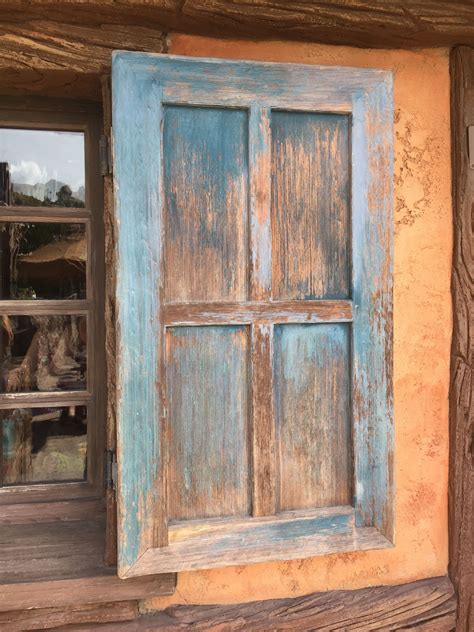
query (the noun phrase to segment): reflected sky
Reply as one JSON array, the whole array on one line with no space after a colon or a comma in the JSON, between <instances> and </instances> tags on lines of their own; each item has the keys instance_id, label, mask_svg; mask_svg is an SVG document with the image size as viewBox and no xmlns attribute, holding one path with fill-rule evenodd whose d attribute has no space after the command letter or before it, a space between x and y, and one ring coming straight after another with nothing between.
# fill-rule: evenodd
<instances>
[{"instance_id":1,"label":"reflected sky","mask_svg":"<svg viewBox=\"0 0 474 632\"><path fill-rule=\"evenodd\" d=\"M55 180L68 184L74 192L84 185L85 180L84 151L84 135L80 132L63 132L36 130L25 130L0 128L0 162L8 162L10 166L11 179L13 183L17 183L33 185Z\"/></svg>"}]
</instances>

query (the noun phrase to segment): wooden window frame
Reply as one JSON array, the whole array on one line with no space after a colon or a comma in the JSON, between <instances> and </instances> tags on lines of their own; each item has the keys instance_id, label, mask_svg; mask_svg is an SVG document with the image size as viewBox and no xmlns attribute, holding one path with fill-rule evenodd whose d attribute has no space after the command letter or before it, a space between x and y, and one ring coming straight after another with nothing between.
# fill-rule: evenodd
<instances>
[{"instance_id":1,"label":"wooden window frame","mask_svg":"<svg viewBox=\"0 0 474 632\"><path fill-rule=\"evenodd\" d=\"M329 553L392 547L394 538L392 343L393 180L393 105L391 72L377 70L240 62L135 53L115 52L112 64L117 233L117 367L118 543L118 571L120 577L257 562L274 559L293 559ZM354 507L328 508L302 516L313 524L303 539L290 536L276 544L280 533L295 515L268 516L246 520L225 520L215 525L220 534L200 540L185 537L175 524L170 544L163 539L163 517L166 513L166 491L160 482L166 457L166 417L159 392L163 369L159 354L167 310L161 314L158 293L161 258L159 212L162 195L160 178L147 177L144 163L156 174L162 170L161 123L161 103L242 107L251 109L256 103L255 85L276 109L348 113L352 118L352 179L353 291L349 318L356 326L351 350L356 360L353 379L354 435ZM240 543L249 529L255 528L250 542L243 548ZM263 541L259 529L270 535ZM197 532L205 527L198 521ZM284 85L284 91L271 88ZM229 99L229 84L234 89Z\"/></svg>"},{"instance_id":2,"label":"wooden window frame","mask_svg":"<svg viewBox=\"0 0 474 632\"><path fill-rule=\"evenodd\" d=\"M87 480L76 482L57 482L0 487L0 506L15 504L15 516L21 519L23 504L25 517L32 512L27 503L38 502L49 504L46 509L51 518L55 512L64 517L64 507L57 502L84 499L101 499L104 494L104 451L106 386L105 373L104 286L105 280L104 257L103 197L100 170L99 141L102 125L101 109L98 105L86 102L36 97L25 98L3 97L0 104L0 127L36 130L75 131L84 133L85 185L86 193L85 208L57 208L14 206L0 207L0 222L76 223L84 225L87 239L86 300L0 300L0 315L37 315L62 314L83 315L87 316L87 389L83 391L8 393L0 394L0 410L18 407L86 405L88 412L87 449Z\"/></svg>"}]
</instances>

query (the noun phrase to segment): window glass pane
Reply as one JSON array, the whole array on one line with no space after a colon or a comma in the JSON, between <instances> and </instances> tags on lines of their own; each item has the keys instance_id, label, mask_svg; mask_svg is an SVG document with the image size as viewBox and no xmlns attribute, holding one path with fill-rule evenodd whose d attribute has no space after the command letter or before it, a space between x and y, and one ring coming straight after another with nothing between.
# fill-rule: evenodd
<instances>
[{"instance_id":1,"label":"window glass pane","mask_svg":"<svg viewBox=\"0 0 474 632\"><path fill-rule=\"evenodd\" d=\"M18 408L11 410L0 410L0 424L2 444L0 453L1 461L1 473L4 486L26 483L84 480L86 476L87 431L87 408L83 406L32 408Z\"/></svg>"},{"instance_id":2,"label":"window glass pane","mask_svg":"<svg viewBox=\"0 0 474 632\"><path fill-rule=\"evenodd\" d=\"M87 333L85 316L58 315L39 315L35 316L2 316L0 356L2 373L0 387L0 392L57 391L81 390L86 388L86 366L87 360L86 345Z\"/></svg>"},{"instance_id":3,"label":"window glass pane","mask_svg":"<svg viewBox=\"0 0 474 632\"><path fill-rule=\"evenodd\" d=\"M85 207L85 181L84 136L83 132L66 132L0 128L0 205L13 205L47 207Z\"/></svg>"},{"instance_id":4,"label":"window glass pane","mask_svg":"<svg viewBox=\"0 0 474 632\"><path fill-rule=\"evenodd\" d=\"M84 224L56 223L23 223L1 222L0 229L0 297L6 299L86 299L86 274L87 242Z\"/></svg>"}]
</instances>

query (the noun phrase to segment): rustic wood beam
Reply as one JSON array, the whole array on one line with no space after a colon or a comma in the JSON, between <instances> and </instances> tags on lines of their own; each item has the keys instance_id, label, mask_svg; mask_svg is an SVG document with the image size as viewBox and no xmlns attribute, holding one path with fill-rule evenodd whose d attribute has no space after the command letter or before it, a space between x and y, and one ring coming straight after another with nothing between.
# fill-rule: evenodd
<instances>
[{"instance_id":1,"label":"rustic wood beam","mask_svg":"<svg viewBox=\"0 0 474 632\"><path fill-rule=\"evenodd\" d=\"M80 625L82 630L87 630L92 624L99 623L132 621L139 616L137 601L125 601L114 603L90 604L72 606L68 608L55 608L25 609L17 611L0 612L0 628L12 632L24 632L28 630L40 630L56 628L72 625Z\"/></svg>"},{"instance_id":2,"label":"rustic wood beam","mask_svg":"<svg viewBox=\"0 0 474 632\"><path fill-rule=\"evenodd\" d=\"M374 587L353 591L336 591L317 593L301 597L228 605L173 606L158 614L143 616L133 622L89 626L89 630L125 632L169 632L177 630L187 630L213 632L246 630L245 631L289 630L293 632L306 630L383 631L411 630L421 632L449 632L454 629L456 603L453 588L447 577L437 577L399 586Z\"/></svg>"},{"instance_id":3,"label":"rustic wood beam","mask_svg":"<svg viewBox=\"0 0 474 632\"><path fill-rule=\"evenodd\" d=\"M443 0L394 1L384 0L321 0L288 2L284 0L129 0L123 3L112 0L31 0L27 2L2 0L0 24L4 49L14 53L19 64L30 65L26 49L30 48L39 63L65 64L69 55L72 63L81 66L86 44L90 45L90 65L100 65L109 45L126 49L154 50L162 32L174 30L221 37L278 38L357 46L388 47L449 46L471 43L474 35L474 4L465 2L447 2Z\"/></svg>"},{"instance_id":4,"label":"rustic wood beam","mask_svg":"<svg viewBox=\"0 0 474 632\"><path fill-rule=\"evenodd\" d=\"M474 49L462 47L453 50L451 59L452 65L452 111L453 155L454 237L452 287L454 320L451 359L450 414L449 524L450 534L450 575L459 597L458 631L474 630L474 413L473 388L474 332L474 244L473 239L474 169L470 167L468 140L468 126L474 125ZM470 147L472 161L474 148Z\"/></svg>"}]
</instances>

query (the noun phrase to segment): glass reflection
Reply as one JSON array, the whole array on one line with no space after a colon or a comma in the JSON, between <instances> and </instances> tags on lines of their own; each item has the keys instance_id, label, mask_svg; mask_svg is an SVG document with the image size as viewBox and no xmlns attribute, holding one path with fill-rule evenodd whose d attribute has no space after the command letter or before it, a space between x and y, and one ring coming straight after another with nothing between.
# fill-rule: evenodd
<instances>
[{"instance_id":1,"label":"glass reflection","mask_svg":"<svg viewBox=\"0 0 474 632\"><path fill-rule=\"evenodd\" d=\"M84 207L85 201L84 133L80 132L72 132L0 128L0 205L13 205L43 207Z\"/></svg>"},{"instance_id":2,"label":"glass reflection","mask_svg":"<svg viewBox=\"0 0 474 632\"><path fill-rule=\"evenodd\" d=\"M70 407L22 408L0 411L1 448L0 453L0 481L4 485L31 483L82 480L86 479L87 429L87 408L83 406L68 406Z\"/></svg>"},{"instance_id":3,"label":"glass reflection","mask_svg":"<svg viewBox=\"0 0 474 632\"><path fill-rule=\"evenodd\" d=\"M0 392L59 391L82 390L86 388L87 345L86 316L56 315L40 316L2 316L2 323L0 355L1 369Z\"/></svg>"},{"instance_id":4,"label":"glass reflection","mask_svg":"<svg viewBox=\"0 0 474 632\"><path fill-rule=\"evenodd\" d=\"M0 297L6 299L86 299L86 276L87 242L84 224L32 223L1 222L0 229Z\"/></svg>"}]
</instances>

